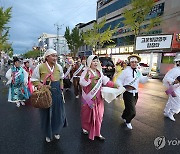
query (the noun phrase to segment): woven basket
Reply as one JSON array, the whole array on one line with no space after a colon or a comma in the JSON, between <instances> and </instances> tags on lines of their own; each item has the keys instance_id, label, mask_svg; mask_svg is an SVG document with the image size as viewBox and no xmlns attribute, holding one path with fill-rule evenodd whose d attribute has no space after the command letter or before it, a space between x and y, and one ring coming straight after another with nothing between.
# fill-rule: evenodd
<instances>
[{"instance_id":1,"label":"woven basket","mask_svg":"<svg viewBox=\"0 0 180 154\"><path fill-rule=\"evenodd\" d=\"M47 108L51 107L52 103L52 98L51 93L48 86L43 86L42 88L33 92L30 98L32 106L36 108Z\"/></svg>"}]
</instances>

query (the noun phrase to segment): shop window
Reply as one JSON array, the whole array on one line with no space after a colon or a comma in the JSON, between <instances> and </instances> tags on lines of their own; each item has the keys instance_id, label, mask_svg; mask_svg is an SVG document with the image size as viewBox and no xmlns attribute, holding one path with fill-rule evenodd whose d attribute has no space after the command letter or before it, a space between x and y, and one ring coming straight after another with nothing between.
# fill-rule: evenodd
<instances>
[{"instance_id":1,"label":"shop window","mask_svg":"<svg viewBox=\"0 0 180 154\"><path fill-rule=\"evenodd\" d=\"M172 56L163 56L162 61L162 63L169 64L173 64L174 62L174 57Z\"/></svg>"}]
</instances>

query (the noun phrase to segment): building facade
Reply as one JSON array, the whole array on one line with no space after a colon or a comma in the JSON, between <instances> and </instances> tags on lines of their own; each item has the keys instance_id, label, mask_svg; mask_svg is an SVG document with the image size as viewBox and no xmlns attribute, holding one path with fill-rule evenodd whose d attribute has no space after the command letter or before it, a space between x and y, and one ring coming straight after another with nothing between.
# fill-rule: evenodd
<instances>
[{"instance_id":1,"label":"building facade","mask_svg":"<svg viewBox=\"0 0 180 154\"><path fill-rule=\"evenodd\" d=\"M97 20L93 20L87 23L80 23L75 26L79 29L79 33L82 33L87 31L88 30L93 29L93 26L96 21ZM93 51L92 47L87 45L84 45L80 47L78 51L78 55L79 57L88 56L92 54L93 52Z\"/></svg>"},{"instance_id":2,"label":"building facade","mask_svg":"<svg viewBox=\"0 0 180 154\"><path fill-rule=\"evenodd\" d=\"M180 34L180 0L155 0L155 5L147 17L148 20L155 17L160 16L162 20L161 24L157 25L147 33L147 32L142 31L141 35L148 35L169 34L173 34L174 36L173 38L172 49L171 51L167 50L168 51L159 51L153 52L153 63L153 67L156 67L158 72L163 73L167 72L166 66L173 67L173 59L177 52L180 52L180 42L178 42L176 37ZM114 35L113 39L117 47L110 49L103 49L96 54L103 55L111 55L111 56L115 62L119 59L124 60L134 51L134 35L130 28L129 28L122 23L124 19L123 14L123 9L130 9L131 5L130 6L131 0L98 0L97 3L97 13L96 11L97 22L101 21L104 18L106 18L106 23L103 30L107 29L108 27L115 28L119 24L117 33ZM152 55L149 51L144 51L139 54L142 58L142 62L145 63L150 64L150 58ZM146 27L148 22L142 26L142 29ZM165 59L170 59L169 61Z\"/></svg>"},{"instance_id":3,"label":"building facade","mask_svg":"<svg viewBox=\"0 0 180 154\"><path fill-rule=\"evenodd\" d=\"M41 51L45 51L47 49L51 49L49 48L55 49L58 53L59 55L63 54L67 55L69 52L69 51L66 39L63 37L65 36L59 35L57 39L57 35L53 34L51 34L43 33L38 39L38 47L39 47Z\"/></svg>"}]
</instances>

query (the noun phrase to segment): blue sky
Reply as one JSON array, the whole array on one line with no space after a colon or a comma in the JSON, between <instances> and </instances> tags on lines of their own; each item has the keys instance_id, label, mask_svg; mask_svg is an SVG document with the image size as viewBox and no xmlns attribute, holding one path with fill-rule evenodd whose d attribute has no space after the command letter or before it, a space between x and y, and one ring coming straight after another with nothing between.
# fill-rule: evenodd
<instances>
[{"instance_id":1,"label":"blue sky","mask_svg":"<svg viewBox=\"0 0 180 154\"><path fill-rule=\"evenodd\" d=\"M88 22L96 18L96 0L0 0L0 5L6 8L11 6L13 7L12 12L12 18L9 24L10 28L11 26L10 33L10 37L9 41L13 43L14 53L18 53L17 54L26 52L27 50L31 50L33 45L37 45L38 41L38 37L43 33L56 34L56 27L53 25L56 24L62 25L61 27L60 34L64 35L65 27L68 26L72 28L77 24L81 22Z\"/></svg>"}]
</instances>

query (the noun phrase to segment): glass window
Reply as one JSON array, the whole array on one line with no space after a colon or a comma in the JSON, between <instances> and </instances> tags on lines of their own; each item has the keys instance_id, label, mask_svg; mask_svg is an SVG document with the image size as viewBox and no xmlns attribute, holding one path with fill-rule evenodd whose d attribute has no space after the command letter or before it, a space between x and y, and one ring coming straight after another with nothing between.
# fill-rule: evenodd
<instances>
[{"instance_id":1,"label":"glass window","mask_svg":"<svg viewBox=\"0 0 180 154\"><path fill-rule=\"evenodd\" d=\"M106 15L107 14L109 14L124 7L130 3L132 1L130 0L119 0L109 5L101 10L98 11L98 18L100 18Z\"/></svg>"}]
</instances>

